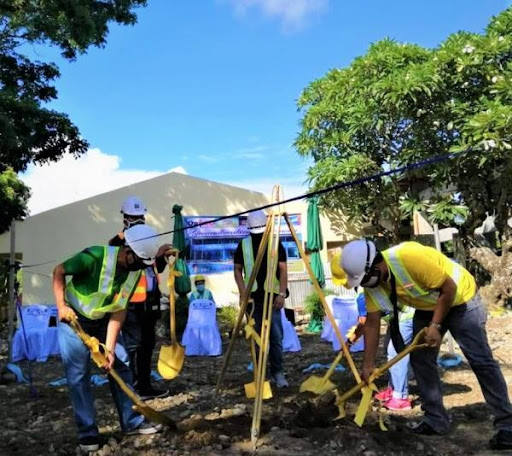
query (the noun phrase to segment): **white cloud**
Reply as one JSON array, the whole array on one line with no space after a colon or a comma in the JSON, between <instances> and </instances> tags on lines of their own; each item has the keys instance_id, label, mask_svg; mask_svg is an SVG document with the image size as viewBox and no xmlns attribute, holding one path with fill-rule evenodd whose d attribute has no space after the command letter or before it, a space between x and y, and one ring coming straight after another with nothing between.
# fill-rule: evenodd
<instances>
[{"instance_id":1,"label":"white cloud","mask_svg":"<svg viewBox=\"0 0 512 456\"><path fill-rule=\"evenodd\" d=\"M100 149L92 149L77 159L69 155L57 162L39 166L30 166L26 173L19 177L31 188L32 195L29 201L29 209L31 215L79 200L161 175L164 172L132 169L121 169L121 160L120 156L104 154ZM181 166L166 171L187 174L186 170Z\"/></svg>"},{"instance_id":2,"label":"white cloud","mask_svg":"<svg viewBox=\"0 0 512 456\"><path fill-rule=\"evenodd\" d=\"M285 31L297 30L304 26L307 20L313 15L323 12L327 7L329 0L220 0L224 3L230 4L238 15L245 15L250 9L260 9L264 15L273 18L280 20Z\"/></svg>"}]
</instances>

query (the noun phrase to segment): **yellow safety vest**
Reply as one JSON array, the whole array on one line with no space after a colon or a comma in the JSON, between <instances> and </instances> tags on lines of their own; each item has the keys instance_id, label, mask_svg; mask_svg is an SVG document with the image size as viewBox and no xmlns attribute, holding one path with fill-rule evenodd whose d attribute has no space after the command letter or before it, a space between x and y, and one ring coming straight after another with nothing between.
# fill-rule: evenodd
<instances>
[{"instance_id":1,"label":"yellow safety vest","mask_svg":"<svg viewBox=\"0 0 512 456\"><path fill-rule=\"evenodd\" d=\"M250 236L242 239L242 250L244 261L244 282L247 287L249 279L253 269L255 260L254 255L252 243L252 239ZM265 279L265 290L273 292L275 294L279 294L280 290L280 282L274 275L271 290L267 290L267 282ZM271 242L268 243L267 260L271 255ZM255 292L258 288L256 279L252 287L251 292Z\"/></svg>"},{"instance_id":2,"label":"yellow safety vest","mask_svg":"<svg viewBox=\"0 0 512 456\"><path fill-rule=\"evenodd\" d=\"M400 254L401 245L398 245L382 252L383 257L390 271L395 277L397 285L403 288L406 294L412 298L419 299L427 303L436 304L439 292L436 290L428 290L424 289L412 279L401 259ZM365 294L372 298L379 310L386 314L391 314L394 310L388 293L383 287L379 286L374 288L365 288ZM452 269L449 274L454 281L458 286L462 271L462 267L454 262ZM399 301L399 307L405 311L408 306Z\"/></svg>"},{"instance_id":3,"label":"yellow safety vest","mask_svg":"<svg viewBox=\"0 0 512 456\"><path fill-rule=\"evenodd\" d=\"M119 247L109 247L104 247L103 259L100 274L99 286L96 292L86 295L79 292L75 287L72 278L66 283L65 292L65 301L81 314L86 317L93 320L99 319L103 317L108 313L112 313L126 309L130 297L140 277L141 271L130 271L119 292L114 297L111 302L107 303L106 298L112 295L113 289L113 284L116 270Z\"/></svg>"}]
</instances>

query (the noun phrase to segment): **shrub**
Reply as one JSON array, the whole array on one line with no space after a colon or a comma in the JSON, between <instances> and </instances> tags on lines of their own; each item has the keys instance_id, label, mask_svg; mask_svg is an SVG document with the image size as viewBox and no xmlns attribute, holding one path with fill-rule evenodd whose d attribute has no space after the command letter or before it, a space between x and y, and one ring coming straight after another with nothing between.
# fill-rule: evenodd
<instances>
[{"instance_id":1,"label":"shrub","mask_svg":"<svg viewBox=\"0 0 512 456\"><path fill-rule=\"evenodd\" d=\"M325 313L318 293L315 291L306 297L305 302L305 312L310 314L310 321L322 321L325 315ZM334 290L328 289L324 289L324 295L326 296L335 294Z\"/></svg>"}]
</instances>

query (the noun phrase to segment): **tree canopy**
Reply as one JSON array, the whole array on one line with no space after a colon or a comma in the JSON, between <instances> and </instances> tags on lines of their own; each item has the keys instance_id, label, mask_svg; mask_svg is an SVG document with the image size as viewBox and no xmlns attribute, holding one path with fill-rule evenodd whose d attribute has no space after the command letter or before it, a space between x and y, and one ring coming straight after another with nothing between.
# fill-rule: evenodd
<instances>
[{"instance_id":1,"label":"tree canopy","mask_svg":"<svg viewBox=\"0 0 512 456\"><path fill-rule=\"evenodd\" d=\"M512 97L512 10L511 7L492 19L484 34L459 32L452 35L434 50L386 39L373 44L365 55L355 59L349 67L331 70L323 77L311 83L300 96L298 106L302 111L301 129L295 143L298 153L313 158L314 164L309 170L310 184L315 189L452 151L476 149L484 152L463 155L457 160L403 174L323 196L321 203L326 208L335 208L375 225L384 233L396 239L401 221L409 217L414 209L422 209L428 212L433 222L449 223L457 213L465 216L468 228L481 219L486 210L499 210L502 228L509 216L510 206L508 170L510 166Z\"/></svg>"},{"instance_id":2,"label":"tree canopy","mask_svg":"<svg viewBox=\"0 0 512 456\"><path fill-rule=\"evenodd\" d=\"M0 173L7 173L5 180L11 184L17 179L14 173L24 171L30 163L41 163L58 160L66 153L77 155L84 153L88 147L87 141L81 137L78 127L74 125L67 115L48 108L47 103L57 98L57 91L54 85L59 75L58 67L53 63L34 61L22 52L26 44L41 45L52 45L59 48L64 58L72 60L92 46L105 46L110 23L129 25L136 23L135 8L147 4L145 0L0 0ZM20 181L10 189L18 192L17 197L12 200L21 203L17 211L8 212L2 207L0 214L8 227L12 216L20 217L26 214L26 201L30 192Z\"/></svg>"}]
</instances>

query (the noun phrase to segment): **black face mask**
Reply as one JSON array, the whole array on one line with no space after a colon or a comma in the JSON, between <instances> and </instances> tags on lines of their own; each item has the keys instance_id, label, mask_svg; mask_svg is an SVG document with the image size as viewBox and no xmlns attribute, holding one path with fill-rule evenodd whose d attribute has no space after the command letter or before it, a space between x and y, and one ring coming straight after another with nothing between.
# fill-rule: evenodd
<instances>
[{"instance_id":1,"label":"black face mask","mask_svg":"<svg viewBox=\"0 0 512 456\"><path fill-rule=\"evenodd\" d=\"M379 268L373 267L372 267L370 271L364 276L362 281L360 285L363 287L368 288L374 288L378 286L380 284L381 280L381 272Z\"/></svg>"}]
</instances>

